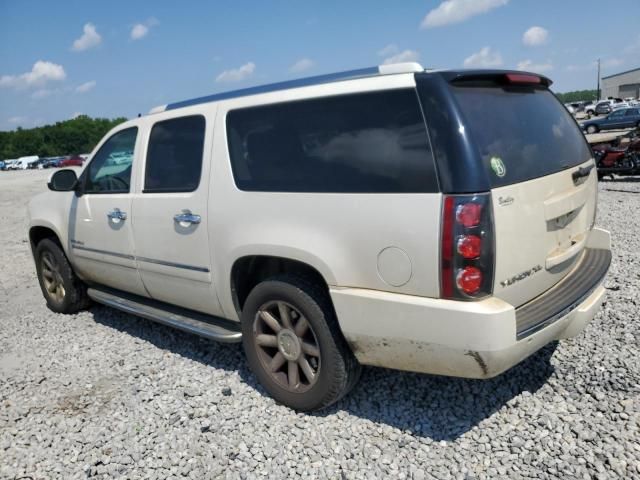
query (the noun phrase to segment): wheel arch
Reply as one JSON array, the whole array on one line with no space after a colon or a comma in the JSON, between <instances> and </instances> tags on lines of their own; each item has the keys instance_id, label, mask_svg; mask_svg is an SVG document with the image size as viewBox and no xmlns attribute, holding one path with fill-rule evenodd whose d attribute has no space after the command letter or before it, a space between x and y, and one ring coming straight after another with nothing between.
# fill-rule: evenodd
<instances>
[{"instance_id":1,"label":"wheel arch","mask_svg":"<svg viewBox=\"0 0 640 480\"><path fill-rule=\"evenodd\" d=\"M230 270L229 283L231 296L235 312L240 316L246 299L251 290L260 282L275 275L288 273L300 275L311 279L326 289L328 294L333 277L321 272L322 267L318 268L304 260L287 256L260 254L248 254L237 258L233 263Z\"/></svg>"},{"instance_id":2,"label":"wheel arch","mask_svg":"<svg viewBox=\"0 0 640 480\"><path fill-rule=\"evenodd\" d=\"M65 246L59 234L52 225L42 224L34 224L29 226L28 236L32 254L35 254L35 250L39 242L47 238L54 240L61 248L67 254Z\"/></svg>"}]
</instances>

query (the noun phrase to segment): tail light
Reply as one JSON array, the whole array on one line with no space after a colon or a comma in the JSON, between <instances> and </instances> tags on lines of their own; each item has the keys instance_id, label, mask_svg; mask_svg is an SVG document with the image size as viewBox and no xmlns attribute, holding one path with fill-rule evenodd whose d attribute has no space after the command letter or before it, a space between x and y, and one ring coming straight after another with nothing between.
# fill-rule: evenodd
<instances>
[{"instance_id":1,"label":"tail light","mask_svg":"<svg viewBox=\"0 0 640 480\"><path fill-rule=\"evenodd\" d=\"M471 300L484 297L492 293L494 270L494 231L491 200L489 193L466 195L444 195L441 231L441 296L448 299Z\"/></svg>"}]
</instances>

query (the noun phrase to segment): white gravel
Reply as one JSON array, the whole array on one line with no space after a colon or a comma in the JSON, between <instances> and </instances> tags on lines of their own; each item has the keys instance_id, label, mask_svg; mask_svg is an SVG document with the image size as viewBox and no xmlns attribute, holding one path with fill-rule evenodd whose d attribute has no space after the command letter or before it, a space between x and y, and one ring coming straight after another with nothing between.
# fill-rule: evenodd
<instances>
[{"instance_id":1,"label":"white gravel","mask_svg":"<svg viewBox=\"0 0 640 480\"><path fill-rule=\"evenodd\" d=\"M315 415L297 414L266 397L245 365L240 346L217 344L100 306L74 316L56 315L47 309L39 291L25 234L24 210L29 197L45 188L47 172L0 172L0 478L278 478L324 478L491 479L495 478L640 479L640 255L640 180L601 183L598 223L613 233L614 260L607 283L608 302L582 336L545 349L496 379L482 382L367 368L353 394L326 411Z\"/></svg>"}]
</instances>

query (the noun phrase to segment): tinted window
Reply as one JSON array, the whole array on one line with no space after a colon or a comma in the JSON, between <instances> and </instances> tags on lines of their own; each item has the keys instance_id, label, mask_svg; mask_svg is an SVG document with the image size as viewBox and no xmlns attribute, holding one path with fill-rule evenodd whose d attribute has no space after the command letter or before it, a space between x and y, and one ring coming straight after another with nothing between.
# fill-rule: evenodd
<instances>
[{"instance_id":1,"label":"tinted window","mask_svg":"<svg viewBox=\"0 0 640 480\"><path fill-rule=\"evenodd\" d=\"M150 135L146 161L144 193L157 192L188 192L196 190L199 184L201 174L205 131L205 120L203 116L190 116L158 122L153 127Z\"/></svg>"},{"instance_id":2,"label":"tinted window","mask_svg":"<svg viewBox=\"0 0 640 480\"><path fill-rule=\"evenodd\" d=\"M626 115L629 116L636 116L640 114L639 110L637 109L630 109L626 110Z\"/></svg>"},{"instance_id":3,"label":"tinted window","mask_svg":"<svg viewBox=\"0 0 640 480\"><path fill-rule=\"evenodd\" d=\"M259 191L373 193L437 192L433 162L425 126L414 89L399 90L332 97L249 108L232 111L227 115L227 131L232 168L237 186L243 190Z\"/></svg>"},{"instance_id":4,"label":"tinted window","mask_svg":"<svg viewBox=\"0 0 640 480\"><path fill-rule=\"evenodd\" d=\"M133 127L116 133L105 142L96 154L83 174L84 193L129 193L132 164L137 133L137 128Z\"/></svg>"},{"instance_id":5,"label":"tinted window","mask_svg":"<svg viewBox=\"0 0 640 480\"><path fill-rule=\"evenodd\" d=\"M512 184L551 174L587 161L591 155L585 139L573 118L549 90L540 88L516 88L459 86L452 89L465 118L465 126L477 148L494 187Z\"/></svg>"}]
</instances>

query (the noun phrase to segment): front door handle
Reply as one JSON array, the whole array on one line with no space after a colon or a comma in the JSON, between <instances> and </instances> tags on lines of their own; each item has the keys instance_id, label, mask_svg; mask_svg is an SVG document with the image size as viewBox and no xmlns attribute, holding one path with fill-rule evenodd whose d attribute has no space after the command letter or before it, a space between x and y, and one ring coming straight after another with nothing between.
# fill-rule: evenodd
<instances>
[{"instance_id":1,"label":"front door handle","mask_svg":"<svg viewBox=\"0 0 640 480\"><path fill-rule=\"evenodd\" d=\"M183 210L182 213L174 215L174 221L181 224L181 225L198 224L202 221L200 215L194 214L187 210Z\"/></svg>"},{"instance_id":2,"label":"front door handle","mask_svg":"<svg viewBox=\"0 0 640 480\"><path fill-rule=\"evenodd\" d=\"M114 208L113 210L107 213L107 217L112 220L115 221L122 221L126 220L127 216L126 212L124 212L117 208Z\"/></svg>"}]
</instances>

